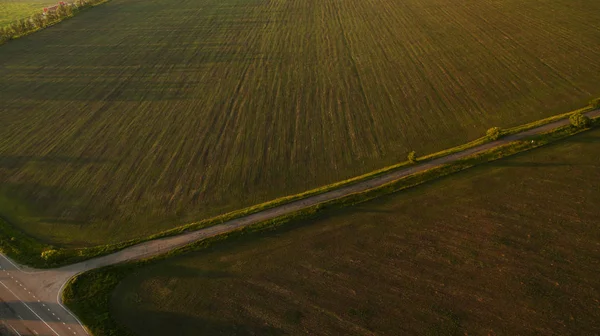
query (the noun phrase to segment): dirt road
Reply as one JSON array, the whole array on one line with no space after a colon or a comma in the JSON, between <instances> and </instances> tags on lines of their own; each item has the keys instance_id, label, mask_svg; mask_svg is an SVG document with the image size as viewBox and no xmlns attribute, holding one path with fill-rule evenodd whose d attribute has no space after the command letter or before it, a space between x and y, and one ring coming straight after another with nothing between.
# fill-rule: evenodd
<instances>
[{"instance_id":1,"label":"dirt road","mask_svg":"<svg viewBox=\"0 0 600 336\"><path fill-rule=\"evenodd\" d=\"M296 201L207 228L175 236L144 242L112 254L56 269L36 270L20 266L0 254L0 314L0 318L12 332L18 335L87 335L86 331L76 318L60 303L60 296L63 287L70 278L79 273L108 265L155 256L203 239L225 233L300 210L320 203L377 187L406 176L423 171L530 136L548 131L568 124L569 120L562 120L527 131L513 135L460 152L399 170L362 182ZM600 110L587 113L588 117L600 117Z\"/></svg>"}]
</instances>

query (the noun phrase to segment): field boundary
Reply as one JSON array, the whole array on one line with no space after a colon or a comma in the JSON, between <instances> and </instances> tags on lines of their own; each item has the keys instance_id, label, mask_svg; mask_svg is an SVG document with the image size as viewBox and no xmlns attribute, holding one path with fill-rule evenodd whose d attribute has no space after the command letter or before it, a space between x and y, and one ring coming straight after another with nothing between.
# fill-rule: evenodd
<instances>
[{"instance_id":1,"label":"field boundary","mask_svg":"<svg viewBox=\"0 0 600 336\"><path fill-rule=\"evenodd\" d=\"M148 236L119 243L76 249L57 248L37 241L19 230L6 219L0 216L0 233L2 237L8 237L0 241L0 250L20 263L39 268L51 268L71 264L85 260L113 253L133 245L148 241L177 235L191 231L195 231L236 219L244 217L279 206L373 179L414 165L407 160L372 172L293 195L286 196L214 217L184 225ZM539 120L526 124L502 130L502 136L509 136L565 119L576 113L587 113L597 108L595 100L587 106L577 110ZM425 164L433 160L449 156L493 141L485 136L468 143L417 158L420 164Z\"/></svg>"},{"instance_id":2,"label":"field boundary","mask_svg":"<svg viewBox=\"0 0 600 336\"><path fill-rule=\"evenodd\" d=\"M19 19L4 26L0 26L0 46L8 41L17 39L34 33L41 30L48 28L57 24L76 15L83 10L103 4L111 0L77 0L77 2L66 3L61 1L58 5L49 7L53 10L45 8L43 12L38 12L33 14L29 17Z\"/></svg>"},{"instance_id":3,"label":"field boundary","mask_svg":"<svg viewBox=\"0 0 600 336\"><path fill-rule=\"evenodd\" d=\"M525 139L521 139L458 159L447 164L416 173L380 186L314 205L294 212L200 240L181 247L177 247L167 252L144 259L106 266L81 273L69 279L61 296L62 300L69 309L74 312L94 335L132 335L131 331L114 319L110 311L110 296L120 281L133 271L139 268L171 257L205 249L222 242L249 239L261 233L280 229L291 222L314 219L325 210L336 210L368 201L429 182L475 166L487 163L544 146L562 140L591 129L592 128L578 129L567 124L544 133L533 135ZM600 125L600 116L593 120L592 127Z\"/></svg>"}]
</instances>

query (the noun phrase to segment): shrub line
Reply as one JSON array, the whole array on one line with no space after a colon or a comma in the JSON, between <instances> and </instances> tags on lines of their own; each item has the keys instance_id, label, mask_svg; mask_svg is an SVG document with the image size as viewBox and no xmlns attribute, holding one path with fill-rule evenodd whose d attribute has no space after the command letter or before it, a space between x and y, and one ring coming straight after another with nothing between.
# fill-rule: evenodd
<instances>
[{"instance_id":1,"label":"shrub line","mask_svg":"<svg viewBox=\"0 0 600 336\"><path fill-rule=\"evenodd\" d=\"M77 0L77 2L70 3L66 3L62 1L57 5L49 8L45 8L43 12L34 13L30 18L22 18L3 27L0 27L0 45L12 40L29 35L43 29L45 29L65 20L72 17L84 9L102 4L110 0Z\"/></svg>"}]
</instances>

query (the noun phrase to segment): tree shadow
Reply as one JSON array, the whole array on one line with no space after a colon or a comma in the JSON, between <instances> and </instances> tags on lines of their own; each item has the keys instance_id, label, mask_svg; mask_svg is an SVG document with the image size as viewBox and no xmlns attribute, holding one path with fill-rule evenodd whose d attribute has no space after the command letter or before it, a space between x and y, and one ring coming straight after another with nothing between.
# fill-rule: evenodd
<instances>
[{"instance_id":1,"label":"tree shadow","mask_svg":"<svg viewBox=\"0 0 600 336\"><path fill-rule=\"evenodd\" d=\"M589 134L589 132L586 132L586 133L578 135L578 136L571 137L567 140L572 143L600 143L600 135Z\"/></svg>"},{"instance_id":2,"label":"tree shadow","mask_svg":"<svg viewBox=\"0 0 600 336\"><path fill-rule=\"evenodd\" d=\"M492 164L497 167L552 167L577 166L582 166L581 164L577 164L565 162L535 162L515 161L511 161L505 160L507 161L498 160Z\"/></svg>"},{"instance_id":3,"label":"tree shadow","mask_svg":"<svg viewBox=\"0 0 600 336\"><path fill-rule=\"evenodd\" d=\"M359 206L352 209L352 212L361 213L394 213L397 211L389 210L378 209L367 207L363 207Z\"/></svg>"},{"instance_id":4,"label":"tree shadow","mask_svg":"<svg viewBox=\"0 0 600 336\"><path fill-rule=\"evenodd\" d=\"M84 192L79 188L65 188L54 186L45 185L38 183L2 183L0 185L0 198L8 201L0 203L0 208L6 216L8 220L18 229L22 229L22 224L27 223L30 228L35 226L48 224L83 225L88 222L89 218L85 203L82 204ZM48 237L40 237L36 234L32 232L27 232L42 242L46 242ZM49 231L48 235L53 235Z\"/></svg>"}]
</instances>

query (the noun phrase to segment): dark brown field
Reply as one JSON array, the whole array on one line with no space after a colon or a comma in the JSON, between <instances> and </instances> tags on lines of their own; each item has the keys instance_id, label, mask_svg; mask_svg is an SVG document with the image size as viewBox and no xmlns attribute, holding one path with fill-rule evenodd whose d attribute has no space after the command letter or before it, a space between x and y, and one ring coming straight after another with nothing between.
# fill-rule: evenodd
<instances>
[{"instance_id":1,"label":"dark brown field","mask_svg":"<svg viewBox=\"0 0 600 336\"><path fill-rule=\"evenodd\" d=\"M297 224L272 233L253 235L148 266L127 277L112 295L113 312L117 319L141 335L300 334L362 335L366 334L415 335L594 335L600 332L600 226L600 129L543 148L486 165L383 199L330 215L326 218Z\"/></svg>"}]
</instances>

